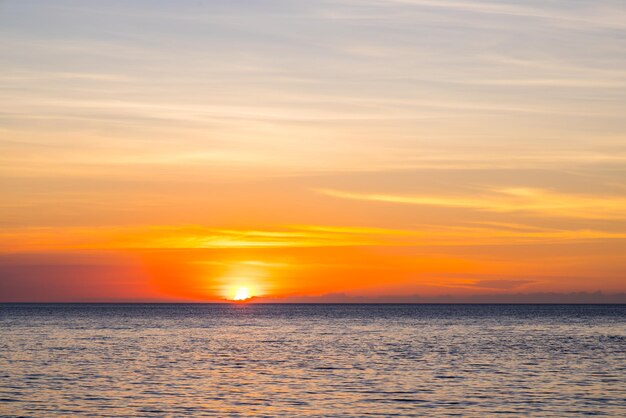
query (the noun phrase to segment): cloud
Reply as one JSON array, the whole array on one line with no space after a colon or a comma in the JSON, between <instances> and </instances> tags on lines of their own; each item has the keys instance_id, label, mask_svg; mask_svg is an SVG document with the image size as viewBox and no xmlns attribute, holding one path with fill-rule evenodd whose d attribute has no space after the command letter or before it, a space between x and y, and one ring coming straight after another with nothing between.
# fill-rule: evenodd
<instances>
[{"instance_id":1,"label":"cloud","mask_svg":"<svg viewBox=\"0 0 626 418\"><path fill-rule=\"evenodd\" d=\"M419 225L409 229L380 228L352 226L314 225L296 225L262 229L231 229L213 228L196 225L112 226L108 227L42 227L8 228L0 233L0 252L11 253L29 251L98 249L103 250L154 249L217 249L342 247L398 246L402 247L421 246L476 246L502 244L523 244L579 242L593 240L626 239L626 232L585 229L555 229L495 222L472 225Z\"/></svg>"},{"instance_id":2,"label":"cloud","mask_svg":"<svg viewBox=\"0 0 626 418\"><path fill-rule=\"evenodd\" d=\"M508 290L512 289L517 288L523 285L533 283L533 281L527 280L481 280L471 284L471 286L484 288L495 289L504 289Z\"/></svg>"},{"instance_id":3,"label":"cloud","mask_svg":"<svg viewBox=\"0 0 626 418\"><path fill-rule=\"evenodd\" d=\"M456 11L494 15L509 16L519 18L527 18L544 19L568 24L580 28L583 22L585 27L589 26L619 29L624 27L624 20L619 18L624 16L623 10L618 8L609 9L603 13L593 13L588 9L572 7L570 3L565 3L564 7L552 7L547 3L541 3L544 7L527 7L528 2L520 2L516 4L511 2L504 4L500 2L472 1L424 0L392 0L388 3L396 3L410 6L423 7ZM554 2L555 6L560 2Z\"/></svg>"},{"instance_id":4,"label":"cloud","mask_svg":"<svg viewBox=\"0 0 626 418\"><path fill-rule=\"evenodd\" d=\"M318 189L317 192L328 196L345 199L402 204L457 208L504 213L526 213L538 216L543 216L563 218L604 219L626 219L626 197L615 195L593 195L561 193L543 189L525 188L501 188L482 191L472 195L418 195L351 192L329 189Z\"/></svg>"},{"instance_id":5,"label":"cloud","mask_svg":"<svg viewBox=\"0 0 626 418\"><path fill-rule=\"evenodd\" d=\"M415 294L409 295L360 296L343 293L331 293L315 296L292 296L281 298L256 298L253 303L379 303L407 303L412 304L467 303L471 304L478 303L493 303L522 304L535 303L544 304L563 303L582 304L605 303L626 303L626 293L580 292L564 293L550 292L539 292L537 293L507 293L463 295L448 295L428 296Z\"/></svg>"},{"instance_id":6,"label":"cloud","mask_svg":"<svg viewBox=\"0 0 626 418\"><path fill-rule=\"evenodd\" d=\"M110 226L112 227L70 228L55 227L29 228L21 228L0 232L0 251L12 252L25 251L84 249L164 249L253 248L316 247L371 245L377 243L365 236L351 236L330 232L301 229L250 230L246 229L241 230L210 228L199 226L144 226L128 227Z\"/></svg>"}]
</instances>

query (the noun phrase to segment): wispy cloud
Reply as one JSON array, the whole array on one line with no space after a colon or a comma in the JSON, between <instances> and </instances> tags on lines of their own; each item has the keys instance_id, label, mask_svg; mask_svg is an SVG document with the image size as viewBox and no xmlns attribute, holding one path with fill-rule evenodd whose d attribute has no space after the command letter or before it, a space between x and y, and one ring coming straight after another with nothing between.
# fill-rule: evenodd
<instances>
[{"instance_id":1,"label":"wispy cloud","mask_svg":"<svg viewBox=\"0 0 626 418\"><path fill-rule=\"evenodd\" d=\"M502 188L478 192L472 195L418 195L350 192L328 189L319 189L318 193L337 198L377 202L458 208L507 213L514 212L524 212L539 216L547 216L563 218L616 219L626 219L626 197L614 195L590 195L561 193L543 189L523 188Z\"/></svg>"},{"instance_id":2,"label":"wispy cloud","mask_svg":"<svg viewBox=\"0 0 626 418\"><path fill-rule=\"evenodd\" d=\"M301 229L245 230L234 230L196 226L153 226L72 228L59 228L53 227L6 230L0 233L1 240L0 251L25 251L87 249L193 249L226 248L272 248L371 245L376 243L366 237L351 237L335 233Z\"/></svg>"},{"instance_id":3,"label":"wispy cloud","mask_svg":"<svg viewBox=\"0 0 626 418\"><path fill-rule=\"evenodd\" d=\"M523 18L531 18L544 19L574 24L581 24L611 28L622 28L626 26L623 19L625 15L621 8L613 8L606 12L598 15L590 14L588 9L577 10L568 3L564 3L570 8L557 8L553 4L541 3L533 8L528 2L506 2L467 1L429 0L391 0L390 3L421 7L425 7L458 11L494 15L502 15Z\"/></svg>"},{"instance_id":4,"label":"wispy cloud","mask_svg":"<svg viewBox=\"0 0 626 418\"><path fill-rule=\"evenodd\" d=\"M626 232L585 229L558 229L493 223L479 226L449 225L421 225L408 229L379 228L355 226L313 225L296 225L264 229L224 229L199 226L157 226L70 228L51 227L41 228L13 228L0 232L0 251L7 252L96 249L101 250L166 249L260 249L282 248L386 246L478 246L500 244L536 244L566 242L581 242L591 240L625 239Z\"/></svg>"}]
</instances>

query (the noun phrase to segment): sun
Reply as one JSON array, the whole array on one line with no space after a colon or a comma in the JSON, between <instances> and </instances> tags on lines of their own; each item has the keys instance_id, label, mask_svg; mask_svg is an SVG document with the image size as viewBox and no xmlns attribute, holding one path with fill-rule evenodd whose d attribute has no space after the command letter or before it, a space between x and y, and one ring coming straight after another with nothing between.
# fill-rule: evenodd
<instances>
[{"instance_id":1,"label":"sun","mask_svg":"<svg viewBox=\"0 0 626 418\"><path fill-rule=\"evenodd\" d=\"M233 298L233 300L238 301L243 301L251 298L251 294L250 290L246 287L238 287L235 292L235 294Z\"/></svg>"}]
</instances>

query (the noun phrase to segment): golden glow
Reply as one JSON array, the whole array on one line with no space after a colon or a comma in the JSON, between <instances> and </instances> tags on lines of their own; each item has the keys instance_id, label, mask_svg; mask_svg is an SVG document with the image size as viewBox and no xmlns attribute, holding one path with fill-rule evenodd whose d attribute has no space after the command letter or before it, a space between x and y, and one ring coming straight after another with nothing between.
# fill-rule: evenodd
<instances>
[{"instance_id":1,"label":"golden glow","mask_svg":"<svg viewBox=\"0 0 626 418\"><path fill-rule=\"evenodd\" d=\"M246 287L237 287L233 296L232 300L237 301L244 301L251 298L253 296L250 291L251 290Z\"/></svg>"}]
</instances>

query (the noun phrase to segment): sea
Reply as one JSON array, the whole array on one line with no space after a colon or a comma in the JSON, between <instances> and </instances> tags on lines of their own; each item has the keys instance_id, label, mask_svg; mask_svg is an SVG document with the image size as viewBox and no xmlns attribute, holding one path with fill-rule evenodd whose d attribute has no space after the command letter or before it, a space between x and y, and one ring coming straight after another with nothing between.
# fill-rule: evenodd
<instances>
[{"instance_id":1,"label":"sea","mask_svg":"<svg viewBox=\"0 0 626 418\"><path fill-rule=\"evenodd\" d=\"M104 417L261 416L312 417L465 416L469 417L512 416L567 417L591 415L626 417L626 305L551 305L241 304L0 304L0 417Z\"/></svg>"}]
</instances>

